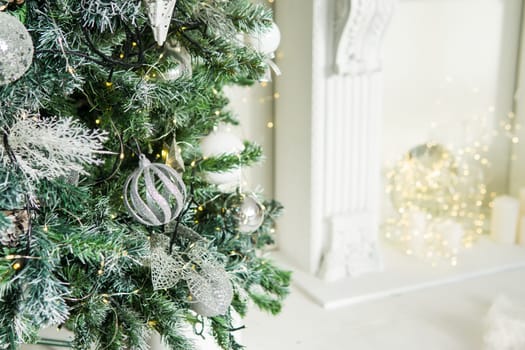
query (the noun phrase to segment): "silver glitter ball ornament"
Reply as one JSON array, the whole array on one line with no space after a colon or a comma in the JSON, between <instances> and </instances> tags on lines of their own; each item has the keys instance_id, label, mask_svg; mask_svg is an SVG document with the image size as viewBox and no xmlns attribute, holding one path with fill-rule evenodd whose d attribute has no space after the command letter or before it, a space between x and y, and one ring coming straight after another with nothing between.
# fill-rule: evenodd
<instances>
[{"instance_id":1,"label":"silver glitter ball ornament","mask_svg":"<svg viewBox=\"0 0 525 350\"><path fill-rule=\"evenodd\" d=\"M263 224L265 213L265 208L257 199L253 194L239 193L235 193L227 200L226 204L227 208L231 211L237 223L237 229L243 233L251 233L257 230Z\"/></svg>"},{"instance_id":2,"label":"silver glitter ball ornament","mask_svg":"<svg viewBox=\"0 0 525 350\"><path fill-rule=\"evenodd\" d=\"M0 12L0 86L8 84L13 82L20 78L28 69L32 62L34 49L32 40L29 33L23 24L15 17L6 13Z\"/></svg>"},{"instance_id":3,"label":"silver glitter ball ornament","mask_svg":"<svg viewBox=\"0 0 525 350\"><path fill-rule=\"evenodd\" d=\"M139 168L132 173L127 180L124 187L124 203L128 211L136 220L145 225L154 226L158 226L167 224L177 218L184 205L186 194L185 186L181 176L176 170L164 164L158 163L152 163L141 153Z\"/></svg>"}]
</instances>

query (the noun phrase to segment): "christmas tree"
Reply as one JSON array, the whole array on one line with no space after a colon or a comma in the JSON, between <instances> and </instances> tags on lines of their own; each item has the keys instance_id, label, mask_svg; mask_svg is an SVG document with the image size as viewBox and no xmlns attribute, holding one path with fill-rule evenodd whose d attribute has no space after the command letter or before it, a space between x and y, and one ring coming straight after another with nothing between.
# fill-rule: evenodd
<instances>
[{"instance_id":1,"label":"christmas tree","mask_svg":"<svg viewBox=\"0 0 525 350\"><path fill-rule=\"evenodd\" d=\"M237 118L227 109L228 101L222 87L234 84L251 84L268 77L275 42L264 40L268 33L276 34L270 9L245 0L0 0L0 103L0 126L2 131L0 177L0 348L15 349L21 344L40 342L38 331L51 325L74 332L73 349L147 349L149 337L156 330L170 349L192 349L192 343L183 330L189 324L210 333L224 350L243 348L234 339L233 313L245 315L249 302L276 314L288 290L290 275L273 265L259 252L273 243L271 233L282 206L239 187L239 168L252 165L262 157L261 147L249 142L241 143L216 128L223 123L237 124Z\"/></svg>"}]
</instances>

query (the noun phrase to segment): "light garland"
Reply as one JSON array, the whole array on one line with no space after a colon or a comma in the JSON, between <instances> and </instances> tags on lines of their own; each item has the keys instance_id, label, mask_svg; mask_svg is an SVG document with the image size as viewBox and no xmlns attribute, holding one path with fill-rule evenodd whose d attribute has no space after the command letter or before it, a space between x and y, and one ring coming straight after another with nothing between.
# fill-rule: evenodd
<instances>
[{"instance_id":1,"label":"light garland","mask_svg":"<svg viewBox=\"0 0 525 350\"><path fill-rule=\"evenodd\" d=\"M455 151L436 143L430 142L413 148L388 171L386 192L390 195L396 214L388 219L385 224L385 237L400 246L407 255L415 255L436 265L442 259L453 265L457 265L457 257L462 248L469 248L485 230L487 216L483 204L487 195L487 187L483 180L483 169L491 164L486 157L488 147L478 142Z\"/></svg>"}]
</instances>

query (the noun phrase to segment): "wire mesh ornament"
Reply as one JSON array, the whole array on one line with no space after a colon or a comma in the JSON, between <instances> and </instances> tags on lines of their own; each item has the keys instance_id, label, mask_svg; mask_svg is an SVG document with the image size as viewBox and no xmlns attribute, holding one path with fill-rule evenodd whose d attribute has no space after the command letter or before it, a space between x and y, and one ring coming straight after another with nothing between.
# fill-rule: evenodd
<instances>
[{"instance_id":1,"label":"wire mesh ornament","mask_svg":"<svg viewBox=\"0 0 525 350\"><path fill-rule=\"evenodd\" d=\"M20 78L29 68L32 62L34 50L30 34L22 23L15 17L0 11L0 86L8 84L13 82Z\"/></svg>"},{"instance_id":2,"label":"wire mesh ornament","mask_svg":"<svg viewBox=\"0 0 525 350\"><path fill-rule=\"evenodd\" d=\"M170 238L162 234L153 234L150 241L151 251L150 266L151 264L152 283L154 290L174 288L181 279L186 282L191 295L191 308L195 311L204 316L212 317L226 313L231 303L233 296L233 291L229 276L219 261L208 248L208 243L195 231L183 225L179 225L177 229L177 237L183 241L190 242L185 250L180 250L180 247L176 247L169 253Z\"/></svg>"},{"instance_id":3,"label":"wire mesh ornament","mask_svg":"<svg viewBox=\"0 0 525 350\"><path fill-rule=\"evenodd\" d=\"M128 178L124 187L124 203L130 215L142 224L150 226L158 226L167 224L177 218L184 205L186 194L186 190L181 175L174 169L164 164L158 163L152 163L141 153L139 167Z\"/></svg>"},{"instance_id":4,"label":"wire mesh ornament","mask_svg":"<svg viewBox=\"0 0 525 350\"><path fill-rule=\"evenodd\" d=\"M167 289L174 287L184 276L185 261L175 254L175 256L168 254L169 248L169 237L157 234L156 235L152 235L150 243L151 247L151 265L152 283L154 290Z\"/></svg>"},{"instance_id":5,"label":"wire mesh ornament","mask_svg":"<svg viewBox=\"0 0 525 350\"><path fill-rule=\"evenodd\" d=\"M265 209L264 207L253 194L238 192L229 197L226 202L226 206L231 212L236 221L238 230L243 233L251 233L257 230L263 223L265 215Z\"/></svg>"},{"instance_id":6,"label":"wire mesh ornament","mask_svg":"<svg viewBox=\"0 0 525 350\"><path fill-rule=\"evenodd\" d=\"M150 262L152 273L152 283L155 290L172 288L182 279L187 280L188 276L194 272L191 266L210 265L216 265L216 260L210 254L207 248L208 244L197 232L183 225L178 225L177 230L178 242L185 242L187 248L181 251L179 246L174 246L170 254L170 238L163 234L152 234L150 241L150 247L151 251Z\"/></svg>"},{"instance_id":7,"label":"wire mesh ornament","mask_svg":"<svg viewBox=\"0 0 525 350\"><path fill-rule=\"evenodd\" d=\"M212 317L225 314L231 304L233 297L233 289L229 277L224 268L211 265L204 265L198 273L196 272L190 275L188 279L188 286L194 302L190 308L199 314L206 317Z\"/></svg>"},{"instance_id":8,"label":"wire mesh ornament","mask_svg":"<svg viewBox=\"0 0 525 350\"><path fill-rule=\"evenodd\" d=\"M5 246L11 247L15 247L19 245L20 239L27 231L29 227L29 216L27 210L22 209L20 210L15 210L3 211L3 214L10 223L6 228L0 231L0 243Z\"/></svg>"},{"instance_id":9,"label":"wire mesh ornament","mask_svg":"<svg viewBox=\"0 0 525 350\"><path fill-rule=\"evenodd\" d=\"M174 9L176 4L176 0L144 0L143 2L150 22L155 40L160 47L165 43L168 33Z\"/></svg>"}]
</instances>

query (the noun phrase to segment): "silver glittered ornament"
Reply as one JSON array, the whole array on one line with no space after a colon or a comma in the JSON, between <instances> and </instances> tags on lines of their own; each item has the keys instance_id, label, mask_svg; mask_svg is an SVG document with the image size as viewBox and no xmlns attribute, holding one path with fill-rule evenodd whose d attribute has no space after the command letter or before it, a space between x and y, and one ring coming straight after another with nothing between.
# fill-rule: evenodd
<instances>
[{"instance_id":1,"label":"silver glittered ornament","mask_svg":"<svg viewBox=\"0 0 525 350\"><path fill-rule=\"evenodd\" d=\"M193 302L190 308L201 315L207 317L212 317L225 314L228 310L233 298L233 289L229 277L224 268L208 264L202 266L199 272L196 272L189 276L187 281Z\"/></svg>"},{"instance_id":2,"label":"silver glittered ornament","mask_svg":"<svg viewBox=\"0 0 525 350\"><path fill-rule=\"evenodd\" d=\"M162 46L166 40L168 33L172 17L176 2L176 0L143 0L144 5L152 28L154 37L159 46Z\"/></svg>"},{"instance_id":3,"label":"silver glittered ornament","mask_svg":"<svg viewBox=\"0 0 525 350\"><path fill-rule=\"evenodd\" d=\"M209 317L225 314L233 300L233 290L229 276L217 257L210 251L208 242L192 229L183 225L177 225L177 237L184 241L191 242L185 250L175 246L170 253L170 238L162 234L153 234L150 241L151 251L151 256L150 260L152 283L154 290L174 288L181 279L186 282L191 295L190 304L192 309L201 315Z\"/></svg>"},{"instance_id":4,"label":"silver glittered ornament","mask_svg":"<svg viewBox=\"0 0 525 350\"><path fill-rule=\"evenodd\" d=\"M141 153L139 168L134 171L127 180L124 187L124 203L128 211L136 220L145 225L154 226L165 225L177 218L184 205L186 194L185 186L181 176L176 170L164 164L158 163L152 163Z\"/></svg>"},{"instance_id":5,"label":"silver glittered ornament","mask_svg":"<svg viewBox=\"0 0 525 350\"><path fill-rule=\"evenodd\" d=\"M154 290L167 289L174 287L180 280L186 280L196 271L191 267L199 265L214 264L208 253L206 241L195 231L183 225L177 225L177 238L191 242L187 250L181 252L179 247L175 246L170 250L170 238L163 234L152 234L150 241L150 248L151 252L150 259L152 283Z\"/></svg>"},{"instance_id":6,"label":"silver glittered ornament","mask_svg":"<svg viewBox=\"0 0 525 350\"><path fill-rule=\"evenodd\" d=\"M29 33L23 24L15 17L6 13L0 12L0 86L8 84L13 82L20 78L28 69L32 62L34 49L32 41Z\"/></svg>"},{"instance_id":7,"label":"silver glittered ornament","mask_svg":"<svg viewBox=\"0 0 525 350\"><path fill-rule=\"evenodd\" d=\"M253 194L241 193L237 192L228 198L226 204L227 208L231 211L237 223L237 229L243 233L251 233L257 230L262 224L264 220L265 210L264 206L261 204Z\"/></svg>"},{"instance_id":8,"label":"silver glittered ornament","mask_svg":"<svg viewBox=\"0 0 525 350\"><path fill-rule=\"evenodd\" d=\"M185 262L178 254L169 254L169 237L159 234L153 234L150 241L151 253L151 265L152 283L154 290L167 289L174 287L184 276Z\"/></svg>"}]
</instances>

